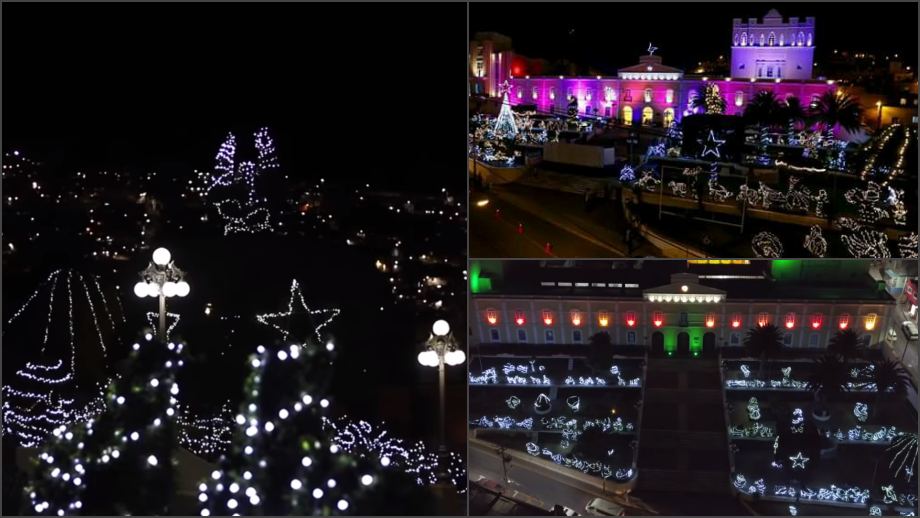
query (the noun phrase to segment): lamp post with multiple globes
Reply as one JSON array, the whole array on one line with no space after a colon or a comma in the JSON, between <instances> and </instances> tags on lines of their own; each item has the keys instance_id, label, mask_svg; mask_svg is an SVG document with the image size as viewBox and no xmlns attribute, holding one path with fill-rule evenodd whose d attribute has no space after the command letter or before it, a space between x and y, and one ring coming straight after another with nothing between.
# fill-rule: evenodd
<instances>
[{"instance_id":1,"label":"lamp post with multiple globes","mask_svg":"<svg viewBox=\"0 0 920 518\"><path fill-rule=\"evenodd\" d=\"M426 349L418 354L418 362L424 366L438 368L439 372L439 477L443 479L446 475L447 457L445 413L446 402L445 393L445 375L446 365L452 366L461 365L466 359L465 353L457 347L457 343L451 332L449 323L444 320L437 320L432 327L432 334L426 342Z\"/></svg>"},{"instance_id":2,"label":"lamp post with multiple globes","mask_svg":"<svg viewBox=\"0 0 920 518\"><path fill-rule=\"evenodd\" d=\"M162 340L166 340L166 298L175 296L184 297L190 292L190 286L184 279L185 273L175 266L168 249L162 247L155 249L152 255L152 262L139 274L143 280L134 285L134 294L139 297L159 297L159 316L158 337Z\"/></svg>"}]
</instances>

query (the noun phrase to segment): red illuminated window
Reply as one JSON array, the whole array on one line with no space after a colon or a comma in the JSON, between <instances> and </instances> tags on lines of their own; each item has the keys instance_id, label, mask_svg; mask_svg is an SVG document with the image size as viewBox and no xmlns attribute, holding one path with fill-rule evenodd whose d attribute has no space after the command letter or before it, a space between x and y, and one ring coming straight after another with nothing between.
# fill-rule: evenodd
<instances>
[{"instance_id":1,"label":"red illuminated window","mask_svg":"<svg viewBox=\"0 0 920 518\"><path fill-rule=\"evenodd\" d=\"M759 313L757 322L760 327L763 327L769 324L769 314L767 313Z\"/></svg>"},{"instance_id":2,"label":"red illuminated window","mask_svg":"<svg viewBox=\"0 0 920 518\"><path fill-rule=\"evenodd\" d=\"M849 327L850 323L850 314L843 314L838 317L838 326L840 330L845 330Z\"/></svg>"},{"instance_id":3,"label":"red illuminated window","mask_svg":"<svg viewBox=\"0 0 920 518\"><path fill-rule=\"evenodd\" d=\"M582 313L578 310L571 310L570 316L571 322L573 326L580 326L582 322Z\"/></svg>"},{"instance_id":4,"label":"red illuminated window","mask_svg":"<svg viewBox=\"0 0 920 518\"><path fill-rule=\"evenodd\" d=\"M515 320L514 318L515 323L519 326L523 326L525 324L526 320L525 313L522 311L515 311Z\"/></svg>"},{"instance_id":5,"label":"red illuminated window","mask_svg":"<svg viewBox=\"0 0 920 518\"><path fill-rule=\"evenodd\" d=\"M498 321L498 315L496 310L492 309L488 309L486 312L486 318L487 322L491 325L496 325Z\"/></svg>"},{"instance_id":6,"label":"red illuminated window","mask_svg":"<svg viewBox=\"0 0 920 518\"><path fill-rule=\"evenodd\" d=\"M628 327L635 327L637 320L635 312L626 312L625 315L625 322Z\"/></svg>"},{"instance_id":7,"label":"red illuminated window","mask_svg":"<svg viewBox=\"0 0 920 518\"><path fill-rule=\"evenodd\" d=\"M608 327L610 322L610 316L608 312L598 312L597 319L598 317L598 325L601 327Z\"/></svg>"},{"instance_id":8,"label":"red illuminated window","mask_svg":"<svg viewBox=\"0 0 920 518\"><path fill-rule=\"evenodd\" d=\"M823 324L823 315L819 313L811 315L811 327L816 330L821 328Z\"/></svg>"},{"instance_id":9,"label":"red illuminated window","mask_svg":"<svg viewBox=\"0 0 920 518\"><path fill-rule=\"evenodd\" d=\"M653 313L653 323L655 327L660 327L663 325L664 321L664 316L662 312L657 311Z\"/></svg>"},{"instance_id":10,"label":"red illuminated window","mask_svg":"<svg viewBox=\"0 0 920 518\"><path fill-rule=\"evenodd\" d=\"M714 328L715 326L716 320L716 316L714 313L710 313L706 315L705 320L705 326L708 328Z\"/></svg>"},{"instance_id":11,"label":"red illuminated window","mask_svg":"<svg viewBox=\"0 0 920 518\"><path fill-rule=\"evenodd\" d=\"M796 323L796 315L793 313L788 313L785 317L785 327L788 329L792 329L795 327Z\"/></svg>"},{"instance_id":12,"label":"red illuminated window","mask_svg":"<svg viewBox=\"0 0 920 518\"><path fill-rule=\"evenodd\" d=\"M554 320L554 316L552 312L545 309L542 313L542 318L543 322L546 326L550 326L553 324Z\"/></svg>"},{"instance_id":13,"label":"red illuminated window","mask_svg":"<svg viewBox=\"0 0 920 518\"><path fill-rule=\"evenodd\" d=\"M743 318L741 314L734 314L732 317L731 323L731 327L737 329L741 327L742 325Z\"/></svg>"}]
</instances>

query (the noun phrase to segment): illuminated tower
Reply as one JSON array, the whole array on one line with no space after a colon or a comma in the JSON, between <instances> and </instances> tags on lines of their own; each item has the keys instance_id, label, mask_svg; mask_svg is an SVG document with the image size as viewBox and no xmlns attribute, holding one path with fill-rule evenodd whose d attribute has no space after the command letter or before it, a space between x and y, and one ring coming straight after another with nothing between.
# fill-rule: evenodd
<instances>
[{"instance_id":1,"label":"illuminated tower","mask_svg":"<svg viewBox=\"0 0 920 518\"><path fill-rule=\"evenodd\" d=\"M796 17L790 17L788 22L784 22L781 14L772 8L763 18L760 24L756 18L750 18L746 23L737 18L733 20L731 76L735 78L751 78L805 80L812 79L814 47L814 17L807 17L802 21Z\"/></svg>"}]
</instances>

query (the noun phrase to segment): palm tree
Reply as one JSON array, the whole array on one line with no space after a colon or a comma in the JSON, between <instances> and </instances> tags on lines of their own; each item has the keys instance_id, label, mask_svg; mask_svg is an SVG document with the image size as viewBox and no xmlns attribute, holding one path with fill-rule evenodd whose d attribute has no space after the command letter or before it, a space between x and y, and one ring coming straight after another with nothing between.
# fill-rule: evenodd
<instances>
[{"instance_id":1,"label":"palm tree","mask_svg":"<svg viewBox=\"0 0 920 518\"><path fill-rule=\"evenodd\" d=\"M743 342L748 351L751 356L760 358L760 370L759 375L760 379L764 379L764 372L767 361L777 355L784 348L779 329L774 324L766 324L768 325L754 327L749 330L746 335Z\"/></svg>"},{"instance_id":2,"label":"palm tree","mask_svg":"<svg viewBox=\"0 0 920 518\"><path fill-rule=\"evenodd\" d=\"M857 99L849 94L837 93L828 90L810 105L809 115L813 117L816 123L826 131L830 131L840 128L853 132L859 129L862 125L861 119L863 110Z\"/></svg>"},{"instance_id":3,"label":"palm tree","mask_svg":"<svg viewBox=\"0 0 920 518\"><path fill-rule=\"evenodd\" d=\"M892 396L892 400L901 400L906 397L909 388L917 391L917 386L910 372L906 369L900 361L884 359L872 363L873 367L869 372L867 381L875 384L877 391L874 405L870 412L874 416L884 396L887 395Z\"/></svg>"},{"instance_id":4,"label":"palm tree","mask_svg":"<svg viewBox=\"0 0 920 518\"><path fill-rule=\"evenodd\" d=\"M814 415L828 415L826 408L828 400L839 395L848 390L848 384L849 379L846 364L833 354L829 354L814 360L813 370L806 382L806 386L814 395L815 404Z\"/></svg>"},{"instance_id":5,"label":"palm tree","mask_svg":"<svg viewBox=\"0 0 920 518\"><path fill-rule=\"evenodd\" d=\"M774 92L763 90L754 95L754 96L745 108L743 117L747 122L761 126L771 127L779 123L781 118L781 106Z\"/></svg>"},{"instance_id":6,"label":"palm tree","mask_svg":"<svg viewBox=\"0 0 920 518\"><path fill-rule=\"evenodd\" d=\"M781 114L786 123L794 127L796 123L804 122L806 118L806 112L799 98L794 96L786 97L785 104L781 106Z\"/></svg>"},{"instance_id":7,"label":"palm tree","mask_svg":"<svg viewBox=\"0 0 920 518\"><path fill-rule=\"evenodd\" d=\"M864 350L863 346L859 341L859 337L857 333L851 329L847 329L842 331L838 331L830 340L828 344L827 351L838 356L845 365L852 359L861 357Z\"/></svg>"}]
</instances>

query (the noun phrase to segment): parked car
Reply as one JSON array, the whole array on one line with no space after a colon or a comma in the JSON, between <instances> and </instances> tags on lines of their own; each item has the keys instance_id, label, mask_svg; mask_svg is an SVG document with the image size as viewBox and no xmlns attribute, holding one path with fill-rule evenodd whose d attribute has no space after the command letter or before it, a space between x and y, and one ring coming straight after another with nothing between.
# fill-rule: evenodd
<instances>
[{"instance_id":1,"label":"parked car","mask_svg":"<svg viewBox=\"0 0 920 518\"><path fill-rule=\"evenodd\" d=\"M615 503L599 498L595 498L589 502L585 507L585 511L590 515L601 516L625 516L625 511L623 507Z\"/></svg>"},{"instance_id":2,"label":"parked car","mask_svg":"<svg viewBox=\"0 0 920 518\"><path fill-rule=\"evenodd\" d=\"M909 341L918 340L918 330L917 325L913 322L909 320L905 320L902 325L902 330Z\"/></svg>"}]
</instances>

